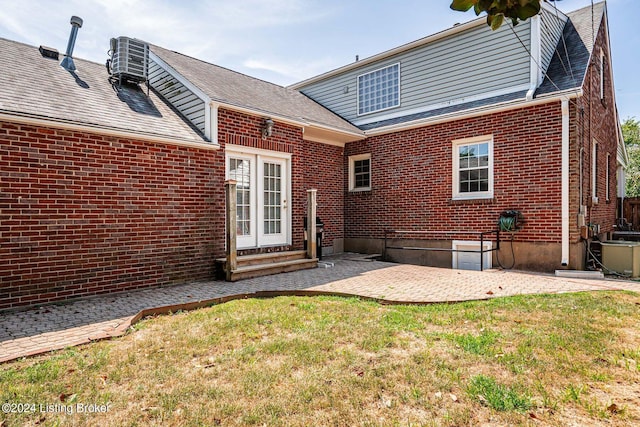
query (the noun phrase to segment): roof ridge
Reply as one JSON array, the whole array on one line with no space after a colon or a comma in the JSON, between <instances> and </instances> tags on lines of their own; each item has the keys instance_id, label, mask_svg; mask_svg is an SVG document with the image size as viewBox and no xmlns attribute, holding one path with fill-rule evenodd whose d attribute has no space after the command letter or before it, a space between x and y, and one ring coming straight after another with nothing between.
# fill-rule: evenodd
<instances>
[{"instance_id":1,"label":"roof ridge","mask_svg":"<svg viewBox=\"0 0 640 427\"><path fill-rule=\"evenodd\" d=\"M150 44L151 48L158 48L165 51L190 59L207 65L239 75L243 77L262 82L275 87L289 91L300 93L299 91L291 89L286 86L284 86L256 77L243 73L221 65L217 64L189 55L170 49L154 44Z\"/></svg>"},{"instance_id":2,"label":"roof ridge","mask_svg":"<svg viewBox=\"0 0 640 427\"><path fill-rule=\"evenodd\" d=\"M592 7L601 6L605 6L606 4L606 0L601 0L603 1L596 2L580 8L578 9L573 10L569 12L563 12L564 14L568 16L582 12L586 9L591 9Z\"/></svg>"}]
</instances>

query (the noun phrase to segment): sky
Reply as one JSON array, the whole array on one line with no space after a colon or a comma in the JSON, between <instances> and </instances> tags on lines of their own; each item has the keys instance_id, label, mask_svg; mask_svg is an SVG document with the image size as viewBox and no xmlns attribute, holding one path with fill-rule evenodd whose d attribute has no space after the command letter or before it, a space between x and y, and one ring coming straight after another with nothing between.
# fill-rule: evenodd
<instances>
[{"instance_id":1,"label":"sky","mask_svg":"<svg viewBox=\"0 0 640 427\"><path fill-rule=\"evenodd\" d=\"M110 38L120 36L133 37L255 77L285 86L353 62L357 54L362 59L476 18L473 12L462 13L449 10L449 0L200 0L0 0L0 37L22 42L35 46L45 45L65 52L71 27L69 21L72 14L81 17L84 22L79 32L73 56L101 63L106 62ZM637 27L640 16L640 0L607 0L608 7L616 99L621 119L632 117L640 118L640 84L636 75L640 62L640 32ZM561 11L568 12L591 4L591 0L563 0L554 2Z\"/></svg>"}]
</instances>

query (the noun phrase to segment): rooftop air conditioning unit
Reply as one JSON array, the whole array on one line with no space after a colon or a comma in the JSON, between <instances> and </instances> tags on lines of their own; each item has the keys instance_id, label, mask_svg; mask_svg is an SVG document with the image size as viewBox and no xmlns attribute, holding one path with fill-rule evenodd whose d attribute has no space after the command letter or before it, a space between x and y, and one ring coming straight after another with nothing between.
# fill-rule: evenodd
<instances>
[{"instance_id":1,"label":"rooftop air conditioning unit","mask_svg":"<svg viewBox=\"0 0 640 427\"><path fill-rule=\"evenodd\" d=\"M148 76L149 52L149 45L143 41L122 36L120 37L111 39L111 59L110 64L111 74L121 81L126 80L138 82L143 82L147 80Z\"/></svg>"}]
</instances>

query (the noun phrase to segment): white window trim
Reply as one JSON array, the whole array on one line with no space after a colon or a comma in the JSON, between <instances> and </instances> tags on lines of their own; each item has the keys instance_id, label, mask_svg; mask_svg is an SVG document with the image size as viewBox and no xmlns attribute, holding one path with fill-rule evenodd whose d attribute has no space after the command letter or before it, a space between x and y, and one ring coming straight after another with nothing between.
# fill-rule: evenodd
<instances>
[{"instance_id":1,"label":"white window trim","mask_svg":"<svg viewBox=\"0 0 640 427\"><path fill-rule=\"evenodd\" d=\"M452 140L452 199L457 200L490 199L494 197L494 144L493 135L484 135L482 136ZM488 187L488 191L483 192L463 193L459 193L459 164L458 147L462 145L466 145L485 142L489 144Z\"/></svg>"},{"instance_id":2,"label":"white window trim","mask_svg":"<svg viewBox=\"0 0 640 427\"><path fill-rule=\"evenodd\" d=\"M592 149L591 158L592 162L591 169L591 185L592 203L593 205L598 204L599 201L597 191L597 159L598 147L598 143L594 138L592 145Z\"/></svg>"},{"instance_id":3,"label":"white window trim","mask_svg":"<svg viewBox=\"0 0 640 427\"><path fill-rule=\"evenodd\" d=\"M349 192L371 191L372 174L372 170L371 153L349 156ZM355 161L365 160L369 158L369 186L365 187L355 187Z\"/></svg>"},{"instance_id":4,"label":"white window trim","mask_svg":"<svg viewBox=\"0 0 640 427\"><path fill-rule=\"evenodd\" d=\"M400 107L401 103L400 99L401 89L401 65L400 61L395 63L389 64L361 74L357 75L356 80L356 110L357 116L364 116ZM359 98L360 87L359 82L361 77L375 72L381 70L392 67L398 65L398 100L397 105L392 106L380 109L369 111L364 113L360 113L360 96Z\"/></svg>"}]
</instances>

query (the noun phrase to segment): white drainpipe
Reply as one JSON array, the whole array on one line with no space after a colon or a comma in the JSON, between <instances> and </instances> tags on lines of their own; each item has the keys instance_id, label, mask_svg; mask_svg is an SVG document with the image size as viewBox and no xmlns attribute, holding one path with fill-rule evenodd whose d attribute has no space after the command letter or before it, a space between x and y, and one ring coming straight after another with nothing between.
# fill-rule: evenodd
<instances>
[{"instance_id":1,"label":"white drainpipe","mask_svg":"<svg viewBox=\"0 0 640 427\"><path fill-rule=\"evenodd\" d=\"M537 15L531 18L531 39L530 62L530 86L525 99L530 102L533 99L535 91L541 82L541 78L542 70L540 69L541 65L541 36L540 17Z\"/></svg>"},{"instance_id":2,"label":"white drainpipe","mask_svg":"<svg viewBox=\"0 0 640 427\"><path fill-rule=\"evenodd\" d=\"M562 238L561 248L562 254L561 265L566 267L569 263L569 225L570 221L569 204L569 156L570 152L569 145L569 100L565 98L561 101L562 119L561 177L561 228L561 240Z\"/></svg>"}]
</instances>

